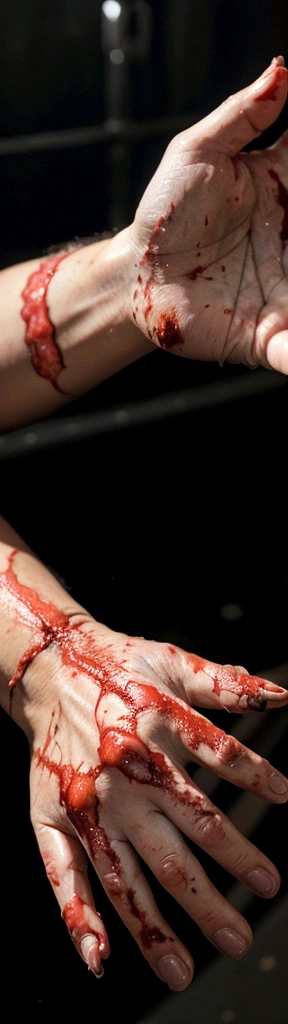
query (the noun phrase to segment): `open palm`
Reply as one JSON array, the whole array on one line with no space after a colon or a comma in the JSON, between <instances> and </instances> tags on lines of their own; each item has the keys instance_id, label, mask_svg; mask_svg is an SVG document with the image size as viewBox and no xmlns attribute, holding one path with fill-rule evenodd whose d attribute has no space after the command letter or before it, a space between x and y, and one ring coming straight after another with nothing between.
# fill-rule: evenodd
<instances>
[{"instance_id":1,"label":"open palm","mask_svg":"<svg viewBox=\"0 0 288 1024\"><path fill-rule=\"evenodd\" d=\"M257 82L230 98L208 117L172 140L141 201L131 231L135 258L135 285L133 295L133 315L138 325L155 344L186 357L269 366L288 373L288 304L286 240L288 236L288 133L274 146L263 151L245 153L241 150L274 121L280 113L287 95L288 75L282 58L276 58Z\"/></svg>"}]
</instances>

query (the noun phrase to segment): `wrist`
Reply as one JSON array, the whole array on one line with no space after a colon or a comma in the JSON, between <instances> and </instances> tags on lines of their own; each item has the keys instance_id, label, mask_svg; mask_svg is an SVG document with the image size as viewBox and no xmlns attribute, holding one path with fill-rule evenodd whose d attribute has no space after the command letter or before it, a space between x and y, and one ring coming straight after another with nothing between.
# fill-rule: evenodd
<instances>
[{"instance_id":1,"label":"wrist","mask_svg":"<svg viewBox=\"0 0 288 1024\"><path fill-rule=\"evenodd\" d=\"M77 250L61 263L49 286L49 305L51 318L56 328L56 335L66 368L63 377L63 388L74 396L96 385L125 366L155 349L135 323L133 316L133 290L135 279L135 256L129 227L113 237Z\"/></svg>"},{"instance_id":2,"label":"wrist","mask_svg":"<svg viewBox=\"0 0 288 1024\"><path fill-rule=\"evenodd\" d=\"M57 641L63 636L70 625L70 620L75 623L88 617L84 610L71 598L53 576L29 551L25 545L12 547L13 540L21 541L8 526L1 520L1 532L3 539L0 543L0 703L5 710L11 713L14 720L26 731L27 707L43 700L43 660L42 655L52 650L54 659L57 654ZM46 703L51 688L50 683L44 697Z\"/></svg>"}]
</instances>

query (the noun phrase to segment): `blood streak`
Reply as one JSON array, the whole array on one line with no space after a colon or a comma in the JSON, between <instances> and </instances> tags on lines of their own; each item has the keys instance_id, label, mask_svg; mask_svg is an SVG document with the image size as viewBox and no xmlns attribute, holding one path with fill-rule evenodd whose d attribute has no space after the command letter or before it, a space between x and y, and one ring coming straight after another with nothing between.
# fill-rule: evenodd
<instances>
[{"instance_id":1,"label":"blood streak","mask_svg":"<svg viewBox=\"0 0 288 1024\"><path fill-rule=\"evenodd\" d=\"M133 916L137 917L141 923L141 927L140 936L142 943L145 948L151 948L155 942L162 943L167 940L167 935L164 935L157 926L152 927L148 925L146 912L138 907L135 901L135 895L133 889L128 889L126 895L129 904L129 908ZM174 941L172 936L169 941Z\"/></svg>"},{"instance_id":2,"label":"blood streak","mask_svg":"<svg viewBox=\"0 0 288 1024\"><path fill-rule=\"evenodd\" d=\"M143 257L140 261L140 265L143 265L147 262L154 262L155 256L155 238L158 233L168 220L170 220L175 210L175 206L173 202L171 202L167 214L164 216L160 216L155 225L152 231L148 245Z\"/></svg>"},{"instance_id":3,"label":"blood streak","mask_svg":"<svg viewBox=\"0 0 288 1024\"><path fill-rule=\"evenodd\" d=\"M82 939L86 935L94 935L98 943L93 944L92 950L89 951L88 958L92 970L100 976L103 974L100 953L103 949L101 933L97 932L91 925L88 920L87 910L90 910L79 895L75 893L63 908L62 915L72 939L76 946L79 947Z\"/></svg>"},{"instance_id":4,"label":"blood streak","mask_svg":"<svg viewBox=\"0 0 288 1024\"><path fill-rule=\"evenodd\" d=\"M97 686L95 697L95 718L99 739L98 751L95 738L95 766L85 771L62 762L60 748L55 738L61 733L53 710L45 744L34 752L37 768L45 769L58 780L60 805L65 808L68 817L78 833L84 839L94 862L101 853L109 859L115 880L119 878L121 898L128 900L131 912L140 920L142 944L148 948L154 942L163 942L164 938L158 928L148 926L145 913L137 906L132 888L126 891L122 884L120 860L99 820L101 808L96 791L96 783L101 773L107 768L116 768L134 782L164 789L171 796L183 804L193 808L194 815L214 817L214 810L203 810L201 794L192 795L184 774L170 766L163 753L150 750L137 733L139 718L144 712L154 710L177 736L181 736L192 757L203 743L217 754L219 760L225 764L234 763L242 749L237 740L228 736L183 701L158 690L156 686L142 683L131 678L124 659L114 656L112 644L103 645L91 631L85 632L81 623L72 620L51 602L43 600L34 589L20 582L14 570L14 560L17 553L14 549L10 554L6 571L0 572L0 591L14 613L16 622L30 627L38 636L22 656L9 683L13 687L23 676L28 666L44 648L52 645L56 647L63 664L73 675L81 673L89 677ZM191 654L185 657L195 674L201 671L213 681L213 691L219 695L224 688L255 701L261 696L264 681L237 671L234 667L217 665ZM74 939L92 930L86 920L82 900L75 894L64 909L63 915ZM125 709L125 725L121 728L105 728L101 711L102 697L108 693L120 697ZM54 741L60 751L60 762L55 761L49 752ZM60 721L62 712L59 704Z\"/></svg>"},{"instance_id":5,"label":"blood streak","mask_svg":"<svg viewBox=\"0 0 288 1024\"><path fill-rule=\"evenodd\" d=\"M140 262L140 267L150 262L151 268L151 272L146 282L143 290L144 306L144 315L146 322L153 308L151 292L155 278L156 260L158 249L155 243L155 239L160 230L164 228L164 224L171 219L175 209L174 203L172 201L165 216L160 216L153 228L147 248ZM139 273L137 280L140 286L142 283L142 278ZM152 333L150 329L148 331L148 335L152 341Z\"/></svg>"},{"instance_id":6,"label":"blood streak","mask_svg":"<svg viewBox=\"0 0 288 1024\"><path fill-rule=\"evenodd\" d=\"M195 674L200 671L213 680L213 692L219 697L222 690L227 690L241 697L246 695L249 701L261 700L263 688L263 681L258 677L252 676L247 673L241 673L233 666L223 666L206 660L194 654L186 654L187 663L192 667Z\"/></svg>"},{"instance_id":7,"label":"blood streak","mask_svg":"<svg viewBox=\"0 0 288 1024\"><path fill-rule=\"evenodd\" d=\"M268 171L269 176L277 183L277 193L276 197L279 204L283 209L283 217L281 230L280 237L283 242L287 241L288 237L288 191L281 181L276 171L272 167Z\"/></svg>"},{"instance_id":8,"label":"blood streak","mask_svg":"<svg viewBox=\"0 0 288 1024\"><path fill-rule=\"evenodd\" d=\"M66 252L52 257L43 262L38 269L29 276L25 287L22 293L24 304L21 310L21 315L26 324L25 343L30 348L32 365L38 375L50 381L54 388L64 394L58 383L58 377L64 366L62 355L55 339L55 329L49 314L47 302L47 292L48 286L60 262L70 254Z\"/></svg>"}]
</instances>

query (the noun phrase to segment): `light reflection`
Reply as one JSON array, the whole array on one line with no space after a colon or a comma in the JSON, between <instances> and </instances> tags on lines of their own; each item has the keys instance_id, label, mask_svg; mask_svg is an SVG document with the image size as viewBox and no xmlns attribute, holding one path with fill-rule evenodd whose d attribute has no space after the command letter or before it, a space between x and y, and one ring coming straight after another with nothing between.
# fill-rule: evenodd
<instances>
[{"instance_id":1,"label":"light reflection","mask_svg":"<svg viewBox=\"0 0 288 1024\"><path fill-rule=\"evenodd\" d=\"M116 0L105 0L102 4L102 10L107 19L111 21L117 21L121 13L121 4Z\"/></svg>"}]
</instances>

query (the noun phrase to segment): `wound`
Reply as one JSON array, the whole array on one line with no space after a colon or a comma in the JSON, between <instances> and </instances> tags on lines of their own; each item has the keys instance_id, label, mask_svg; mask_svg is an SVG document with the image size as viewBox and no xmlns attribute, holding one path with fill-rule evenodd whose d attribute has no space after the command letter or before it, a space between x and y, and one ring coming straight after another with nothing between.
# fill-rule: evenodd
<instances>
[{"instance_id":1,"label":"wound","mask_svg":"<svg viewBox=\"0 0 288 1024\"><path fill-rule=\"evenodd\" d=\"M166 314L162 314L159 320L157 327L155 327L155 332L161 348L170 351L173 347L184 344L184 339L181 334L177 318L175 313L173 310L170 315Z\"/></svg>"},{"instance_id":2,"label":"wound","mask_svg":"<svg viewBox=\"0 0 288 1024\"><path fill-rule=\"evenodd\" d=\"M47 294L48 286L60 262L70 254L66 252L48 259L35 271L29 277L22 293L24 304L21 310L21 317L26 322L25 342L31 353L31 361L36 374L48 380L56 390L64 394L58 383L59 374L65 368L63 358L55 339L55 328L50 317L47 302Z\"/></svg>"}]
</instances>

